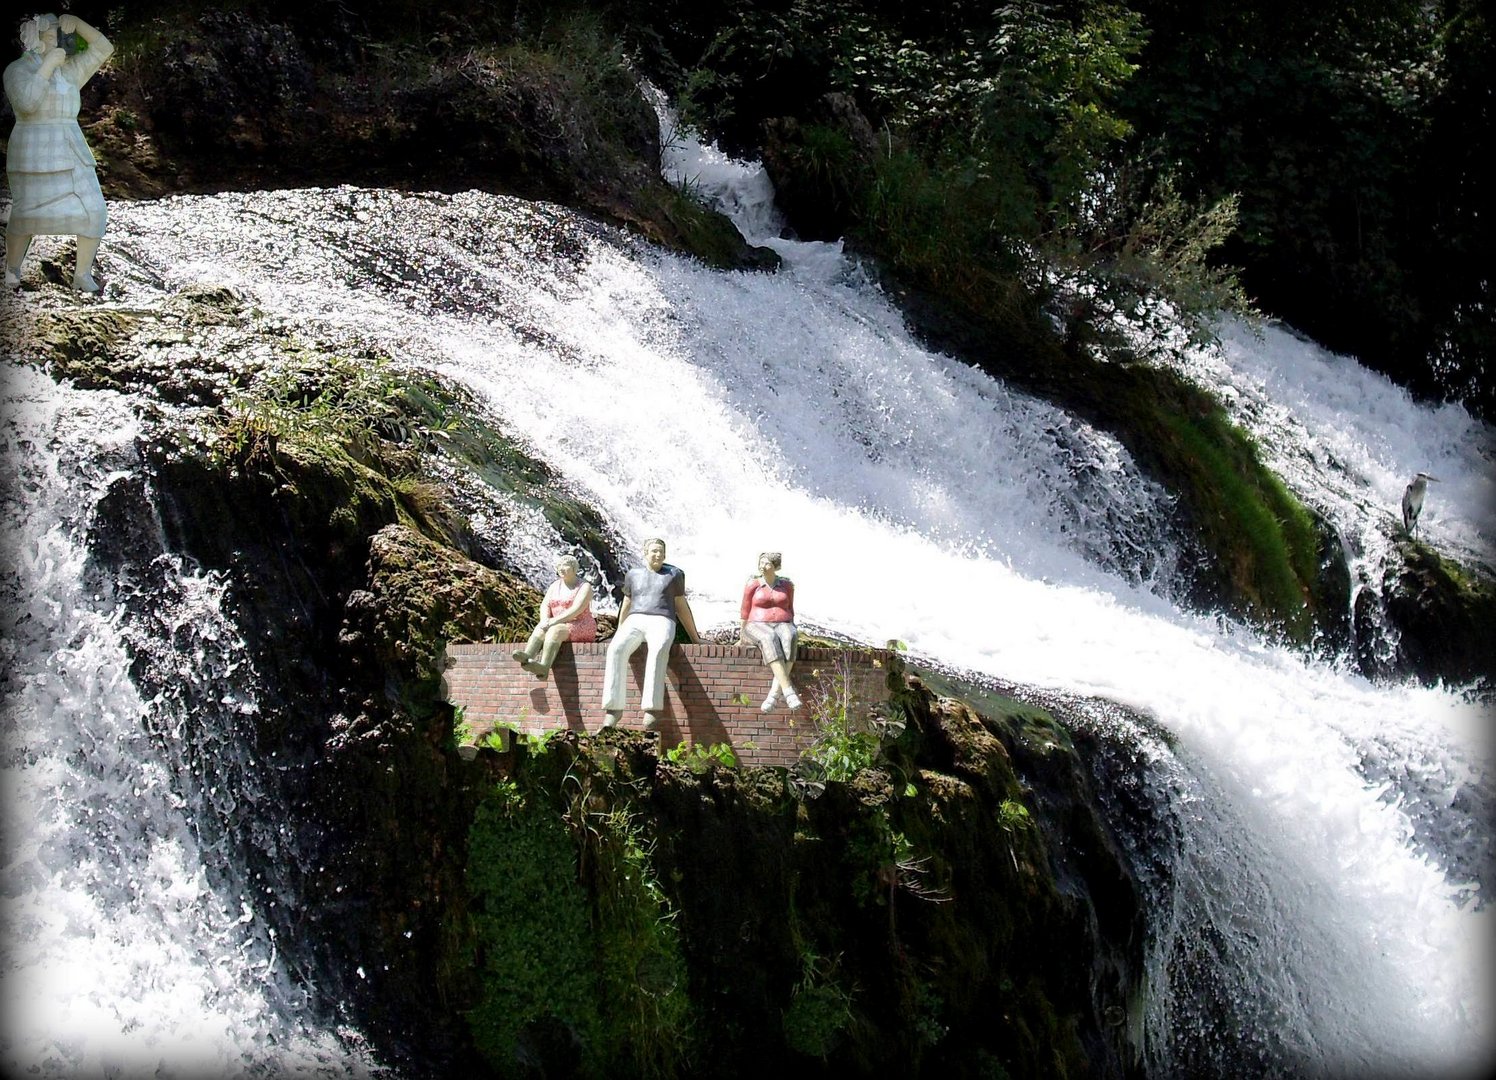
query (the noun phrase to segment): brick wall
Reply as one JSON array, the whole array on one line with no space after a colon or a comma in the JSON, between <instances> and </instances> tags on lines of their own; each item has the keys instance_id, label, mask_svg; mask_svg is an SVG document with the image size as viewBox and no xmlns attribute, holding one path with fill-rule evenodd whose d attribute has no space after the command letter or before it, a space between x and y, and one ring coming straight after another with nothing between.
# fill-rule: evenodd
<instances>
[{"instance_id":1,"label":"brick wall","mask_svg":"<svg viewBox=\"0 0 1496 1080\"><path fill-rule=\"evenodd\" d=\"M892 653L881 650L801 649L792 676L804 704L794 713L781 706L766 715L759 707L773 680L757 649L717 644L673 645L667 671L667 703L658 728L662 749L686 742L704 746L727 743L743 764L790 766L811 741L814 706L830 692L836 675L845 669L852 696L854 717L889 698L886 682ZM441 694L460 708L474 740L483 739L500 720L530 734L559 729L596 732L602 723L601 699L607 642L563 645L548 678L540 681L520 667L509 655L524 643L451 644L447 648ZM642 728L639 705L646 652L642 645L633 655L622 727Z\"/></svg>"}]
</instances>

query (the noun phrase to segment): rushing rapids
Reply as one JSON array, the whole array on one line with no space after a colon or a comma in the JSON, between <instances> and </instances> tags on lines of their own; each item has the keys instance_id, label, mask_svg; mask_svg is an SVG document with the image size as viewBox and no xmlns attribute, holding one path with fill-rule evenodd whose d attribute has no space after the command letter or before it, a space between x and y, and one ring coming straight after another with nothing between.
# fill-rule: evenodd
<instances>
[{"instance_id":1,"label":"rushing rapids","mask_svg":"<svg viewBox=\"0 0 1496 1080\"><path fill-rule=\"evenodd\" d=\"M1152 1074L1440 1075L1489 1062L1490 769L1479 707L1460 689L1372 684L1341 663L1310 659L1173 602L1182 555L1169 500L1107 435L915 343L884 298L835 247L778 239L771 196L756 170L679 139L676 164L736 213L748 238L777 247L787 263L777 274L718 273L652 250L559 208L496 197L337 189L173 198L115 208L103 259L106 309L151 306L193 286L229 286L273 323L349 355L379 355L469 388L482 411L522 438L629 543L666 535L702 626L735 623L737 588L760 548L782 549L807 623L875 643L896 637L929 664L1078 703L1110 747L1096 765L1150 903L1148 1008L1131 1022ZM252 1073L367 1071L355 1034L326 1029L256 915L275 901L224 840L247 815L274 832L275 814L255 801L257 761L230 738L235 713L255 709L254 682L214 601L220 584L160 557L155 577L117 583L99 569L92 507L136 471L129 397L70 391L23 371L7 379L4 461L8 613L5 638L7 1005L6 1062L138 1072L220 1063ZM1423 409L1370 377L1322 378L1322 367L1345 364L1273 330L1196 357L1196 376L1230 387L1243 421L1266 433L1292 484L1326 510L1359 558L1377 560L1399 478L1431 464L1454 497L1429 504L1423 525L1438 544L1490 559L1489 433L1455 411ZM542 583L556 535L499 496L478 494L521 565ZM207 704L224 739L186 754L178 730ZM173 665L202 684L171 690Z\"/></svg>"}]
</instances>

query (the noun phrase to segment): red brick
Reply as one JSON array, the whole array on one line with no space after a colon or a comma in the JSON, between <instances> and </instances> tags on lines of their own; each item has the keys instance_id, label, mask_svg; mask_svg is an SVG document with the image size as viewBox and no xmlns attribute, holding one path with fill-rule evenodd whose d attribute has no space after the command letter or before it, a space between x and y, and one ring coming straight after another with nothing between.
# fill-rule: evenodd
<instances>
[{"instance_id":1,"label":"red brick","mask_svg":"<svg viewBox=\"0 0 1496 1080\"><path fill-rule=\"evenodd\" d=\"M772 679L756 649L710 645L675 647L667 671L667 741L729 741L738 748L739 759L748 764L790 765L814 736L807 714L779 710L763 715L756 706ZM589 643L563 648L549 679L538 683L509 659L514 643L465 643L448 647L443 692L448 701L461 706L469 723L508 719L530 732L563 729L596 731L607 644ZM852 696L865 706L886 699L886 667L875 667L874 658L886 663L889 654L874 651L845 654ZM841 670L841 653L836 650L805 649L797 666L802 695L823 694ZM624 722L630 729L639 727L637 705L644 664L642 651L631 657L629 705ZM746 695L749 704L739 703L738 695Z\"/></svg>"}]
</instances>

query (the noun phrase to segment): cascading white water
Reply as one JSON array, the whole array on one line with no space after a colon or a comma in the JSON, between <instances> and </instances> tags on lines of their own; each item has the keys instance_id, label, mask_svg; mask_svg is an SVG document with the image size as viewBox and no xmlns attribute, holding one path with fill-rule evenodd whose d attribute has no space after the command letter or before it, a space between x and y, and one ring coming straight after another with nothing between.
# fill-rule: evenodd
<instances>
[{"instance_id":1,"label":"cascading white water","mask_svg":"<svg viewBox=\"0 0 1496 1080\"><path fill-rule=\"evenodd\" d=\"M1352 609L1364 611L1370 625L1358 626L1360 654L1384 661L1393 650L1397 631L1382 624L1379 601L1362 609L1358 594L1382 595L1384 568L1401 564L1394 547L1403 535L1400 506L1403 489L1419 471L1435 474L1417 526L1418 536L1456 559L1489 567L1496 542L1496 447L1491 430L1456 403L1433 407L1416 404L1406 390L1359 366L1353 358L1331 354L1275 325L1255 333L1236 322L1223 328L1221 348L1186 351L1177 365L1190 377L1217 387L1234 420L1255 436L1267 462L1305 502L1338 526L1352 578Z\"/></svg>"},{"instance_id":2,"label":"cascading white water","mask_svg":"<svg viewBox=\"0 0 1496 1080\"><path fill-rule=\"evenodd\" d=\"M665 535L702 626L735 624L737 592L761 548L782 549L804 621L865 640L902 639L916 656L1038 687L1111 698L1144 712L1173 735L1168 805L1181 837L1170 872L1175 910L1155 913L1150 1060L1166 1076L1190 1005L1189 973L1172 965L1203 916L1231 947L1218 950L1217 985L1231 1023L1259 1025L1260 1042L1297 1074L1470 1068L1490 1061L1489 917L1443 847L1472 823L1460 800L1490 780L1479 711L1455 690L1379 685L1269 645L1247 630L1178 610L1168 599L1175 568L1169 501L1107 436L914 343L885 301L832 246L775 241L789 265L777 274L719 273L644 248L559 209L477 194L414 195L347 189L172 199L117 207L104 260L116 304L138 303L198 282L238 287L255 306L330 345L375 350L464 384L633 542ZM738 205L764 207L744 190L753 170L715 161ZM535 532L524 561L543 576L550 534ZM1417 837L1406 804L1414 783L1427 816ZM1366 756L1393 760L1368 783Z\"/></svg>"},{"instance_id":3,"label":"cascading white water","mask_svg":"<svg viewBox=\"0 0 1496 1080\"><path fill-rule=\"evenodd\" d=\"M122 602L129 585L90 572L88 536L97 504L113 484L139 473L134 441L140 429L128 401L116 394L69 391L28 368L8 369L0 425L0 502L7 525L0 554L0 654L5 674L0 686L4 786L3 947L1 1062L5 1075L140 1077L371 1075L375 1071L354 1046L297 1019L297 993L287 986L270 936L257 924L245 883L213 845L217 831L202 820L213 812L232 814L246 790L219 783L237 751L227 730L214 762L188 763L184 728L204 718L184 711L193 683L235 679L233 656L243 651L218 608L219 585L166 564L151 599L157 634L149 645L175 689L145 701L132 677L130 609ZM253 700L225 691L225 708L253 710ZM193 771L216 778L196 785Z\"/></svg>"},{"instance_id":4,"label":"cascading white water","mask_svg":"<svg viewBox=\"0 0 1496 1080\"><path fill-rule=\"evenodd\" d=\"M1315 666L1268 649L1228 626L1221 635L1253 660L1213 676L1210 662L1176 673L1174 649L1165 648L1135 676L1092 685L1080 673L1031 681L1086 690L1142 708L1182 739L1169 753L1143 730L1123 733L1131 744L1152 749L1154 783L1172 792L1176 849L1164 883L1139 868L1146 894L1169 907L1154 914L1150 977L1154 993L1144 1035L1160 1074L1201 1064L1199 1045L1174 1058L1170 1042L1209 1044L1208 1017L1226 1015L1241 1076L1293 1062L1306 1071L1361 1075L1465 1068L1474 1076L1492 1061L1487 967L1489 931L1471 896L1493 885L1461 878L1491 868L1489 740L1480 710L1461 698L1405 689L1368 694L1359 678L1312 692ZM1424 518L1423 532L1459 557L1489 564L1496 538L1492 432L1457 406L1422 407L1386 380L1272 326L1259 335L1231 324L1219 349L1189 349L1180 365L1187 374L1217 388L1239 422L1258 437L1274 470L1339 529L1363 585L1391 562L1392 528L1403 484L1419 469L1442 474L1440 516ZM749 240L779 251L793 271L841 281L849 275L837 245L786 242L762 167L735 161L676 129L659 101L665 174L710 195ZM1325 811L1340 819L1342 837L1327 827L1321 845L1296 843L1292 871L1284 873L1282 838L1324 824ZM1008 647L967 649L969 668L1016 677ZM1398 862L1405 881L1381 894L1413 897L1415 910L1399 914L1369 898ZM1430 966L1447 982L1435 993L1408 992ZM1271 689L1250 672L1266 661L1289 677ZM1351 831L1386 846L1377 854L1340 845ZM961 654L953 641L928 650L948 663ZM1137 645L1110 654L1125 663L1147 658ZM1157 687L1158 676L1191 679L1183 691ZM1441 931L1422 932L1436 896ZM1354 938L1369 933L1379 956L1359 951ZM1236 998L1222 1010L1199 1004L1213 995ZM1401 956L1386 945L1398 935L1407 943ZM1432 866L1416 834L1438 852ZM1232 989L1230 980L1243 977L1254 985ZM1187 655L1202 642L1182 642ZM1205 973L1200 954L1217 967Z\"/></svg>"},{"instance_id":5,"label":"cascading white water","mask_svg":"<svg viewBox=\"0 0 1496 1080\"><path fill-rule=\"evenodd\" d=\"M1332 354L1280 328L1268 325L1259 337L1237 324L1226 328L1221 349L1192 351L1183 365L1186 371L1226 391L1223 395L1236 419L1255 434L1273 466L1303 497L1326 509L1345 531L1358 553L1376 566L1387 560L1387 536L1401 531L1400 502L1404 487L1419 470L1436 475L1419 521L1419 535L1457 558L1489 563L1496 538L1496 448L1491 430L1457 404L1431 406L1416 404L1407 391L1357 364L1353 358Z\"/></svg>"}]
</instances>

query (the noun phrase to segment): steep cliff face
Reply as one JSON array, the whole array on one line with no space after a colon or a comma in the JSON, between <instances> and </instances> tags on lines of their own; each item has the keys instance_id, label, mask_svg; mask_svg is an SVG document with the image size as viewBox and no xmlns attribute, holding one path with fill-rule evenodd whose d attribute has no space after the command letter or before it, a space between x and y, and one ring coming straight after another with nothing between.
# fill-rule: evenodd
<instances>
[{"instance_id":1,"label":"steep cliff face","mask_svg":"<svg viewBox=\"0 0 1496 1080\"><path fill-rule=\"evenodd\" d=\"M709 761L659 757L647 735L564 736L488 765L503 778L479 814L470 843L472 898L463 923L476 960L469 999L480 1004L469 1019L499 1071L612 1073L654 1067L697 1075L739 1076L776 1068L802 1075L1128 1076L1138 1073L1124 1018L1138 1002L1142 923L1137 891L1099 814L1081 758L1052 716L1009 700L989 699L990 716L932 693L919 678L894 671L895 703L877 760L847 780L816 780L814 770L734 769ZM559 847L566 866L580 866L581 890L534 886ZM566 825L547 848L532 845L535 813L557 809ZM527 963L506 969L505 960L537 953L543 940L552 958L554 980L535 979ZM627 878L651 884L631 901L619 902L616 883ZM574 927L567 941L546 938L542 928ZM667 926L664 937L629 928Z\"/></svg>"},{"instance_id":2,"label":"steep cliff face","mask_svg":"<svg viewBox=\"0 0 1496 1080\"><path fill-rule=\"evenodd\" d=\"M81 387L132 394L143 421L140 473L120 480L102 504L94 535L95 571L134 586L132 602L148 610L158 560L171 555L225 582L225 609L245 645L234 675L234 691L257 706L235 736L249 741L262 770L245 790L223 793L230 810L202 826L218 836L244 879L255 883L256 916L272 929L289 972L323 1008L353 1018L391 1058L415 1054L438 1064L461 1057L467 1042L458 1014L432 998L448 960L442 951L448 907L462 891L462 851L479 789L459 772L452 746L452 715L434 701L438 657L444 641L512 637L538 602L538 592L510 573L474 562L463 551L480 546L439 491L411 479L418 453L413 443L374 436L355 408L324 427L307 410L285 415L251 389L266 372L253 353L291 360L300 404L345 394L346 358L294 345L228 290L189 290L123 318L79 309L70 295L43 287L15 315L16 352ZM205 759L201 773L176 778L183 786L218 782L210 754L219 733L191 726L189 757ZM183 673L153 668L142 655L133 672L147 695L174 690ZM542 465L511 453L515 484ZM424 397L404 399L414 426ZM159 362L163 343L171 345L175 360Z\"/></svg>"}]
</instances>

